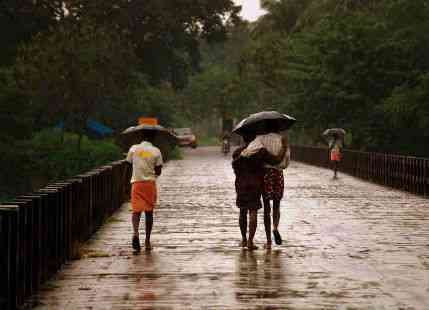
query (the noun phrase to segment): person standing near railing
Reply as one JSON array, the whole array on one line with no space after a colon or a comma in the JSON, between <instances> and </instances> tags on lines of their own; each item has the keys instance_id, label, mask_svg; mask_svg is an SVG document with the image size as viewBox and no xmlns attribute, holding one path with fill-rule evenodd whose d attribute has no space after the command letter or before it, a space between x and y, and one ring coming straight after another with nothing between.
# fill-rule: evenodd
<instances>
[{"instance_id":1,"label":"person standing near railing","mask_svg":"<svg viewBox=\"0 0 429 310\"><path fill-rule=\"evenodd\" d=\"M334 133L333 135L332 133L332 138L329 143L330 156L330 160L333 167L334 173L334 179L337 178L337 172L339 164L342 158L342 149L343 145L342 140L339 136L338 134Z\"/></svg>"},{"instance_id":2,"label":"person standing near railing","mask_svg":"<svg viewBox=\"0 0 429 310\"><path fill-rule=\"evenodd\" d=\"M146 221L145 230L146 234L145 239L145 250L151 250L150 236L153 224L153 211L155 207L157 199L157 195L156 178L161 175L163 162L161 151L152 144L157 131L146 131L144 135L144 141L131 147L127 155L126 161L130 163L132 167L132 174L131 181L132 185L131 194L132 218L133 231L132 246L136 252L140 252L139 228L141 213L144 212Z\"/></svg>"}]
</instances>

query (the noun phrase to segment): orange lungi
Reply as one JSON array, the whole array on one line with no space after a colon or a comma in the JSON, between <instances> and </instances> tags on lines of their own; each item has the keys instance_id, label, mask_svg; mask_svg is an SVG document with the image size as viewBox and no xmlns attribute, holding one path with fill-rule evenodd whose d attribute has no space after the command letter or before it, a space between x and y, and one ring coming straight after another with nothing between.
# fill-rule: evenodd
<instances>
[{"instance_id":1,"label":"orange lungi","mask_svg":"<svg viewBox=\"0 0 429 310\"><path fill-rule=\"evenodd\" d=\"M157 200L157 190L155 181L140 181L132 183L131 198L131 203L133 212L148 212L153 211Z\"/></svg>"}]
</instances>

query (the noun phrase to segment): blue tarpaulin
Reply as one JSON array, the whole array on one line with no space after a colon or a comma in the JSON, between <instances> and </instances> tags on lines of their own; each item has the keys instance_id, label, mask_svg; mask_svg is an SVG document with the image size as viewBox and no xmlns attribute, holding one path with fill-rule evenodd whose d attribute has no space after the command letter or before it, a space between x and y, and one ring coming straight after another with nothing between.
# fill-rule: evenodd
<instances>
[{"instance_id":1,"label":"blue tarpaulin","mask_svg":"<svg viewBox=\"0 0 429 310\"><path fill-rule=\"evenodd\" d=\"M102 137L112 135L114 131L110 128L94 120L91 119L87 121L87 130L88 130L92 133ZM57 124L56 128L64 129L64 121L62 121Z\"/></svg>"}]
</instances>

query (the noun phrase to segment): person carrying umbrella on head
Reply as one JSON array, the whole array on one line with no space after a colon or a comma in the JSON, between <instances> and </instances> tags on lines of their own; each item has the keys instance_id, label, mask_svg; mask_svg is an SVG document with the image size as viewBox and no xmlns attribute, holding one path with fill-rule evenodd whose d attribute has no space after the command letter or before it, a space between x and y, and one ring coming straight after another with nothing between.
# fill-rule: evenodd
<instances>
[{"instance_id":1,"label":"person carrying umbrella on head","mask_svg":"<svg viewBox=\"0 0 429 310\"><path fill-rule=\"evenodd\" d=\"M270 249L272 244L271 237L271 208L270 201L273 201L273 233L276 244L281 245L282 239L278 229L280 218L280 202L284 193L284 181L283 170L287 168L290 160L290 154L287 135L285 130L289 129L296 120L289 116L273 111L255 113L238 124L234 131L239 134L253 131L258 134L254 140L241 152L241 157L250 157L264 148L271 156L280 156L279 161L275 163L265 163L263 170L264 178L262 196L264 204L264 223L267 240L266 248Z\"/></svg>"},{"instance_id":2,"label":"person carrying umbrella on head","mask_svg":"<svg viewBox=\"0 0 429 310\"><path fill-rule=\"evenodd\" d=\"M334 179L337 178L337 172L339 164L342 159L342 154L343 142L345 134L345 130L341 128L331 128L324 131L323 136L327 139L329 147L330 160L334 171Z\"/></svg>"},{"instance_id":3,"label":"person carrying umbrella on head","mask_svg":"<svg viewBox=\"0 0 429 310\"><path fill-rule=\"evenodd\" d=\"M158 132L155 127L153 130L138 130L134 131L143 137L143 141L130 147L126 159L132 168L132 174L131 181L132 185L131 194L132 222L133 229L132 246L135 251L139 252L141 248L139 237L139 228L141 213L145 212L145 250L151 250L152 248L150 240L153 223L153 213L157 200L158 193L156 183L156 179L161 175L163 163L163 157L160 149L152 144Z\"/></svg>"}]
</instances>

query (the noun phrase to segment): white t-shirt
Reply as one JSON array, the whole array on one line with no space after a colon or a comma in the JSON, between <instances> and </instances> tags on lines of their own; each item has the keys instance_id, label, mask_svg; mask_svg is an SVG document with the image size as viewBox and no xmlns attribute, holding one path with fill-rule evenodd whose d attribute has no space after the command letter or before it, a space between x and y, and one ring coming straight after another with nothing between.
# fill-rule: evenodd
<instances>
[{"instance_id":1,"label":"white t-shirt","mask_svg":"<svg viewBox=\"0 0 429 310\"><path fill-rule=\"evenodd\" d=\"M259 135L247 146L245 150L242 151L241 156L248 157L256 153L261 149L265 148L269 153L275 156L279 156L283 147L282 140L282 135L277 133L269 133L264 135ZM282 170L287 168L289 164L290 158L290 150L291 149L287 148L285 155L282 160L278 165L272 166L274 165L265 164L265 167L279 169L277 170Z\"/></svg>"},{"instance_id":2,"label":"white t-shirt","mask_svg":"<svg viewBox=\"0 0 429 310\"><path fill-rule=\"evenodd\" d=\"M140 181L156 180L155 167L163 165L163 159L160 150L149 142L143 141L142 143L132 146L128 152L126 160L132 164L133 168L131 182L132 183Z\"/></svg>"}]
</instances>

